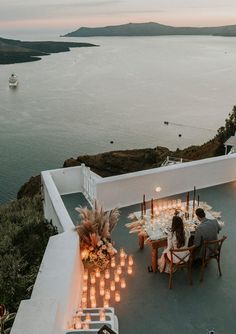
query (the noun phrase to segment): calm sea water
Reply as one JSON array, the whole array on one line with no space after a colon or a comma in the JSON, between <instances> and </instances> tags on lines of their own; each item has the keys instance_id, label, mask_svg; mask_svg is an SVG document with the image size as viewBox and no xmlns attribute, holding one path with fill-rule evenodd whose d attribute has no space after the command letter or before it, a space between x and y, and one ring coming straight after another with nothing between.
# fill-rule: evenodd
<instances>
[{"instance_id":1,"label":"calm sea water","mask_svg":"<svg viewBox=\"0 0 236 334\"><path fill-rule=\"evenodd\" d=\"M153 147L160 145L174 149L194 144L200 144L215 135L218 127L224 124L224 120L236 102L236 38L210 37L160 37L65 39L59 39L67 41L85 41L101 45L97 48L82 48L74 49L70 52L50 55L37 62L0 66L0 203L4 202L15 197L18 189L30 176L39 174L41 170L61 167L66 158L112 150L134 148ZM20 83L16 91L8 88L8 77L13 71L18 75ZM163 124L166 121L170 122L168 126ZM109 144L112 139L114 144Z\"/></svg>"}]
</instances>

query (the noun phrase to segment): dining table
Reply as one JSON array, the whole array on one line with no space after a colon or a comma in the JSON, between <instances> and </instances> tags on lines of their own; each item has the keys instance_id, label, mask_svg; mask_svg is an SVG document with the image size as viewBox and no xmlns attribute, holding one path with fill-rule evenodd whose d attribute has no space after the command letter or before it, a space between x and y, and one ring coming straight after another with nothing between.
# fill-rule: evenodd
<instances>
[{"instance_id":1,"label":"dining table","mask_svg":"<svg viewBox=\"0 0 236 334\"><path fill-rule=\"evenodd\" d=\"M151 209L146 210L145 215L142 211L135 212L130 215L131 223L125 225L130 229L130 233L138 233L138 238L139 248L142 250L147 243L151 249L151 265L148 270L152 272L157 272L158 266L158 255L159 249L167 247L167 236L171 229L172 219L175 214L179 215L183 220L184 224L184 228L190 232L191 236L190 243L193 243L194 235L195 231L197 227L200 223L197 218L195 214L194 206L191 200L186 207L186 203L181 203L181 206L177 207L167 207L162 210L153 212L152 213ZM211 219L220 218L220 212L215 212L211 211L211 207L207 203L203 202L198 205L205 209L206 218Z\"/></svg>"}]
</instances>

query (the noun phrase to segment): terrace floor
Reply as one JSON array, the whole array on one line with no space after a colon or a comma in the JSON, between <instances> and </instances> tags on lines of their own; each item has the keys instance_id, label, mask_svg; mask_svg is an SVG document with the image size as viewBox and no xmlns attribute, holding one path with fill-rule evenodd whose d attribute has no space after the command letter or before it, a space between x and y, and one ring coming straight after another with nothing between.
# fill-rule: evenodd
<instances>
[{"instance_id":1,"label":"terrace floor","mask_svg":"<svg viewBox=\"0 0 236 334\"><path fill-rule=\"evenodd\" d=\"M146 333L153 334L194 334L207 333L212 329L218 334L234 334L236 329L236 214L236 182L226 184L200 190L196 193L200 194L200 200L206 202L212 206L213 210L222 212L222 220L226 222L222 234L229 236L223 245L221 262L223 275L220 279L218 276L217 263L212 261L205 270L204 282L199 283L199 267L193 267L193 286L188 285L187 274L183 271L178 271L174 274L173 289L168 290L168 274L148 273L147 267L151 262L151 249L146 245L143 251L139 249L136 235L130 234L125 225L129 221L127 217L130 213L139 210L139 205L121 208L119 222L112 236L117 249L124 247L127 253L135 255L134 274L128 278L126 289L121 291L121 303L114 305L115 312L118 317L120 334L142 334ZM78 215L74 208L79 205L84 206L86 201L81 193L62 196L65 205L75 224L78 220ZM186 193L170 198L186 198Z\"/></svg>"}]
</instances>

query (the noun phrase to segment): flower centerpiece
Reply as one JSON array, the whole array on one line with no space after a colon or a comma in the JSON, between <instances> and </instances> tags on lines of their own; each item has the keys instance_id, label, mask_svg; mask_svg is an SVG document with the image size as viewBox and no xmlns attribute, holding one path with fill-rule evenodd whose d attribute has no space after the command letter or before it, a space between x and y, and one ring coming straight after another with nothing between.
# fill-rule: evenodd
<instances>
[{"instance_id":1,"label":"flower centerpiece","mask_svg":"<svg viewBox=\"0 0 236 334\"><path fill-rule=\"evenodd\" d=\"M81 221L76 227L78 233L80 238L81 253L81 257L84 263L100 268L100 270L104 270L108 265L110 263L111 259L117 252L112 243L111 238L111 233L116 225L119 217L119 212L117 208L107 212L101 207L100 208L95 201L95 205L93 209L83 208L76 208L80 215Z\"/></svg>"}]
</instances>

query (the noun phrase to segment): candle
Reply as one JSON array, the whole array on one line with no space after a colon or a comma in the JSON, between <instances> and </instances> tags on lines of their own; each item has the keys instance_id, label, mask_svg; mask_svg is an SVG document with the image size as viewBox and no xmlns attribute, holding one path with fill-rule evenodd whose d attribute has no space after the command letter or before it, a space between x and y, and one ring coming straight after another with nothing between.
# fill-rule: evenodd
<instances>
[{"instance_id":1,"label":"candle","mask_svg":"<svg viewBox=\"0 0 236 334\"><path fill-rule=\"evenodd\" d=\"M122 258L120 261L120 266L123 267L125 266L125 258Z\"/></svg>"},{"instance_id":2,"label":"candle","mask_svg":"<svg viewBox=\"0 0 236 334\"><path fill-rule=\"evenodd\" d=\"M83 309L87 308L87 300L86 302L82 302L81 307Z\"/></svg>"},{"instance_id":3,"label":"candle","mask_svg":"<svg viewBox=\"0 0 236 334\"><path fill-rule=\"evenodd\" d=\"M116 265L116 262L115 257L112 257L111 262L111 266L113 269Z\"/></svg>"},{"instance_id":4,"label":"candle","mask_svg":"<svg viewBox=\"0 0 236 334\"><path fill-rule=\"evenodd\" d=\"M105 291L105 297L104 295L105 299L109 300L110 298L110 291L111 290L107 289Z\"/></svg>"},{"instance_id":5,"label":"candle","mask_svg":"<svg viewBox=\"0 0 236 334\"><path fill-rule=\"evenodd\" d=\"M106 321L106 317L105 313L103 309L102 308L99 312L99 320L102 321Z\"/></svg>"},{"instance_id":6,"label":"candle","mask_svg":"<svg viewBox=\"0 0 236 334\"><path fill-rule=\"evenodd\" d=\"M87 315L86 313L85 322L89 323L87 322L91 322L91 316L89 313Z\"/></svg>"},{"instance_id":7,"label":"candle","mask_svg":"<svg viewBox=\"0 0 236 334\"><path fill-rule=\"evenodd\" d=\"M110 283L110 289L111 291L115 291L115 282L113 279Z\"/></svg>"},{"instance_id":8,"label":"candle","mask_svg":"<svg viewBox=\"0 0 236 334\"><path fill-rule=\"evenodd\" d=\"M83 289L83 292L87 292L88 289L87 282L88 281L84 282L83 287L82 291Z\"/></svg>"},{"instance_id":9,"label":"candle","mask_svg":"<svg viewBox=\"0 0 236 334\"><path fill-rule=\"evenodd\" d=\"M186 211L188 214L189 210L189 192L187 193L186 204Z\"/></svg>"},{"instance_id":10,"label":"candle","mask_svg":"<svg viewBox=\"0 0 236 334\"><path fill-rule=\"evenodd\" d=\"M86 280L88 279L88 270L86 269L84 270L83 279Z\"/></svg>"},{"instance_id":11,"label":"candle","mask_svg":"<svg viewBox=\"0 0 236 334\"><path fill-rule=\"evenodd\" d=\"M126 255L124 250L122 247L120 250L120 257L121 259L125 258L125 254Z\"/></svg>"},{"instance_id":12,"label":"candle","mask_svg":"<svg viewBox=\"0 0 236 334\"><path fill-rule=\"evenodd\" d=\"M120 293L121 292L117 291L115 293L115 300L116 302L120 302Z\"/></svg>"},{"instance_id":13,"label":"candle","mask_svg":"<svg viewBox=\"0 0 236 334\"><path fill-rule=\"evenodd\" d=\"M98 267L95 272L95 276L98 278L100 278L100 271Z\"/></svg>"},{"instance_id":14,"label":"candle","mask_svg":"<svg viewBox=\"0 0 236 334\"><path fill-rule=\"evenodd\" d=\"M144 216L146 213L146 207L145 194L143 196L143 206Z\"/></svg>"},{"instance_id":15,"label":"candle","mask_svg":"<svg viewBox=\"0 0 236 334\"><path fill-rule=\"evenodd\" d=\"M143 211L143 203L141 203L141 219L143 219L144 212Z\"/></svg>"},{"instance_id":16,"label":"candle","mask_svg":"<svg viewBox=\"0 0 236 334\"><path fill-rule=\"evenodd\" d=\"M83 325L83 329L89 329L89 323L84 322Z\"/></svg>"},{"instance_id":17,"label":"candle","mask_svg":"<svg viewBox=\"0 0 236 334\"><path fill-rule=\"evenodd\" d=\"M192 218L194 218L195 210L195 206L196 192L196 188L194 185L193 199L193 205Z\"/></svg>"},{"instance_id":18,"label":"candle","mask_svg":"<svg viewBox=\"0 0 236 334\"><path fill-rule=\"evenodd\" d=\"M197 204L199 208L200 198L198 194L197 203Z\"/></svg>"},{"instance_id":19,"label":"candle","mask_svg":"<svg viewBox=\"0 0 236 334\"><path fill-rule=\"evenodd\" d=\"M90 295L94 295L93 296L96 294L96 290L95 286L91 286L90 289Z\"/></svg>"},{"instance_id":20,"label":"candle","mask_svg":"<svg viewBox=\"0 0 236 334\"><path fill-rule=\"evenodd\" d=\"M117 273L114 274L114 279L116 283L118 283L120 279L119 274Z\"/></svg>"},{"instance_id":21,"label":"candle","mask_svg":"<svg viewBox=\"0 0 236 334\"><path fill-rule=\"evenodd\" d=\"M82 303L88 302L87 301L87 294L85 293L84 292L81 299Z\"/></svg>"},{"instance_id":22,"label":"candle","mask_svg":"<svg viewBox=\"0 0 236 334\"><path fill-rule=\"evenodd\" d=\"M126 287L126 283L124 278L122 278L120 284L121 288L125 288Z\"/></svg>"},{"instance_id":23,"label":"candle","mask_svg":"<svg viewBox=\"0 0 236 334\"><path fill-rule=\"evenodd\" d=\"M95 273L91 273L90 276L90 282L91 284L95 284L96 280L95 275Z\"/></svg>"},{"instance_id":24,"label":"candle","mask_svg":"<svg viewBox=\"0 0 236 334\"><path fill-rule=\"evenodd\" d=\"M80 319L79 317L76 321L75 326L76 329L81 329L82 328L82 324Z\"/></svg>"},{"instance_id":25,"label":"candle","mask_svg":"<svg viewBox=\"0 0 236 334\"><path fill-rule=\"evenodd\" d=\"M110 270L108 269L105 270L105 276L104 274L105 279L109 279L110 277Z\"/></svg>"},{"instance_id":26,"label":"candle","mask_svg":"<svg viewBox=\"0 0 236 334\"><path fill-rule=\"evenodd\" d=\"M91 300L91 308L96 308L96 299L95 298Z\"/></svg>"},{"instance_id":27,"label":"candle","mask_svg":"<svg viewBox=\"0 0 236 334\"><path fill-rule=\"evenodd\" d=\"M117 271L116 271L118 275L121 275L122 271L122 269L120 265L117 266Z\"/></svg>"},{"instance_id":28,"label":"candle","mask_svg":"<svg viewBox=\"0 0 236 334\"><path fill-rule=\"evenodd\" d=\"M109 300L108 300L104 298L103 304L104 308L108 308L109 306Z\"/></svg>"},{"instance_id":29,"label":"candle","mask_svg":"<svg viewBox=\"0 0 236 334\"><path fill-rule=\"evenodd\" d=\"M154 214L153 201L153 197L151 200L151 218L153 218Z\"/></svg>"},{"instance_id":30,"label":"candle","mask_svg":"<svg viewBox=\"0 0 236 334\"><path fill-rule=\"evenodd\" d=\"M133 260L133 256L131 255L129 255L128 260L128 265L131 266L133 265L134 261Z\"/></svg>"},{"instance_id":31,"label":"candle","mask_svg":"<svg viewBox=\"0 0 236 334\"><path fill-rule=\"evenodd\" d=\"M105 292L105 291L104 287L100 287L100 295L103 296L104 296Z\"/></svg>"},{"instance_id":32,"label":"candle","mask_svg":"<svg viewBox=\"0 0 236 334\"><path fill-rule=\"evenodd\" d=\"M100 279L100 287L104 287L105 285L105 281L103 277L101 278Z\"/></svg>"},{"instance_id":33,"label":"candle","mask_svg":"<svg viewBox=\"0 0 236 334\"><path fill-rule=\"evenodd\" d=\"M128 266L128 270L127 271L130 276L132 273L132 267L130 266Z\"/></svg>"}]
</instances>

